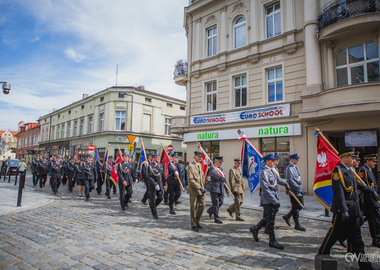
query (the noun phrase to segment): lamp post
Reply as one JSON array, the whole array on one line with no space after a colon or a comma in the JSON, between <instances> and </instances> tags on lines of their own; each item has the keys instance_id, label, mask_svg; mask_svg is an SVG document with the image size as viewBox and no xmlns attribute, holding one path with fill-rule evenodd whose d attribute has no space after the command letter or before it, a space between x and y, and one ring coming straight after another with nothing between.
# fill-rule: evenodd
<instances>
[{"instance_id":1,"label":"lamp post","mask_svg":"<svg viewBox=\"0 0 380 270\"><path fill-rule=\"evenodd\" d=\"M10 93L11 88L10 84L9 84L6 82L0 82L2 84L3 92L6 96L7 95Z\"/></svg>"}]
</instances>

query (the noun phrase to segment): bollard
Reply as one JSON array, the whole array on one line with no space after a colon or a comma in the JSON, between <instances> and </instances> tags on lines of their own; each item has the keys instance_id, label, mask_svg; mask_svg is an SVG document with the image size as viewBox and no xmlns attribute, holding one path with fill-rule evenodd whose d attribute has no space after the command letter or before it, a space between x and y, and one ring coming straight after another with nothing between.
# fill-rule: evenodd
<instances>
[{"instance_id":1,"label":"bollard","mask_svg":"<svg viewBox=\"0 0 380 270\"><path fill-rule=\"evenodd\" d=\"M20 207L21 205L22 197L22 193L24 186L25 181L26 171L25 171L21 173L20 176L19 186L18 193L17 206Z\"/></svg>"},{"instance_id":2,"label":"bollard","mask_svg":"<svg viewBox=\"0 0 380 270\"><path fill-rule=\"evenodd\" d=\"M325 209L325 215L323 216L328 217L329 217L329 210Z\"/></svg>"},{"instance_id":3,"label":"bollard","mask_svg":"<svg viewBox=\"0 0 380 270\"><path fill-rule=\"evenodd\" d=\"M15 179L15 185L17 185L17 181L19 172L17 168Z\"/></svg>"}]
</instances>

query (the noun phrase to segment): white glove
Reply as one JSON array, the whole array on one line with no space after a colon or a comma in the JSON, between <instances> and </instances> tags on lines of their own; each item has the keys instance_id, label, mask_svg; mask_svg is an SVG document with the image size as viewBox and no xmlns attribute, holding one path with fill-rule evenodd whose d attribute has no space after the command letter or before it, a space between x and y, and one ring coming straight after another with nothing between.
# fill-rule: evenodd
<instances>
[{"instance_id":1,"label":"white glove","mask_svg":"<svg viewBox=\"0 0 380 270\"><path fill-rule=\"evenodd\" d=\"M137 179L134 181L137 183L140 181Z\"/></svg>"},{"instance_id":2,"label":"white glove","mask_svg":"<svg viewBox=\"0 0 380 270\"><path fill-rule=\"evenodd\" d=\"M158 185L156 185L155 188L156 191L159 191L160 190L160 186Z\"/></svg>"},{"instance_id":3,"label":"white glove","mask_svg":"<svg viewBox=\"0 0 380 270\"><path fill-rule=\"evenodd\" d=\"M179 176L179 174L176 170L174 174L176 175L174 176Z\"/></svg>"}]
</instances>

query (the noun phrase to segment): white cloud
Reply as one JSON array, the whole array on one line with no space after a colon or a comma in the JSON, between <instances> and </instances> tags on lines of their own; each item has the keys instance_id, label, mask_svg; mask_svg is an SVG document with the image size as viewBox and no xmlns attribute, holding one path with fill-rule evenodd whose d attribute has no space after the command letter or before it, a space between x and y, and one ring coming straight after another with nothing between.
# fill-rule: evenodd
<instances>
[{"instance_id":1,"label":"white cloud","mask_svg":"<svg viewBox=\"0 0 380 270\"><path fill-rule=\"evenodd\" d=\"M84 56L78 53L73 49L69 47L65 49L65 54L68 58L73 60L78 63L82 62L85 58Z\"/></svg>"}]
</instances>

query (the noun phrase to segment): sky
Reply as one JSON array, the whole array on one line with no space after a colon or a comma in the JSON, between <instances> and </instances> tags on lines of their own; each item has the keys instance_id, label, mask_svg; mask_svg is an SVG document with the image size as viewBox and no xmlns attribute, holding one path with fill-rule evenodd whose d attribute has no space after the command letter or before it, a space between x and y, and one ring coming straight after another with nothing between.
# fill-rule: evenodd
<instances>
[{"instance_id":1,"label":"sky","mask_svg":"<svg viewBox=\"0 0 380 270\"><path fill-rule=\"evenodd\" d=\"M185 100L185 87L177 86L173 79L174 66L177 60L186 59L187 45L185 30L183 26L184 7L188 5L189 0L16 0L0 0L0 81L7 81L12 87L9 95L0 94L0 130L17 130L19 121L36 122L39 117L52 112L53 108L60 108L81 99L83 93L93 94L116 84L116 67L118 66L117 86L144 86L148 90Z\"/></svg>"}]
</instances>

